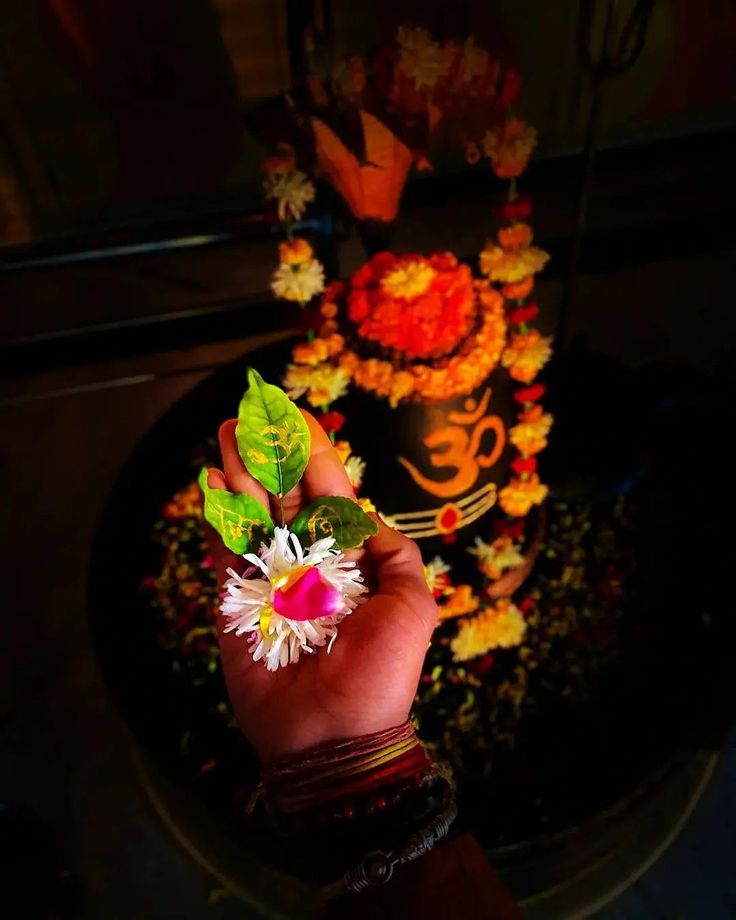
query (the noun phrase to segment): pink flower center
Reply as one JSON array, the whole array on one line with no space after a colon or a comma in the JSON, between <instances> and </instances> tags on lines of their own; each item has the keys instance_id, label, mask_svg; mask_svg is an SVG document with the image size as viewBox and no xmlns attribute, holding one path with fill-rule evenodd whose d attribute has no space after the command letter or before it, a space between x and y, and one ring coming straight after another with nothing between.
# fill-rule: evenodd
<instances>
[{"instance_id":1,"label":"pink flower center","mask_svg":"<svg viewBox=\"0 0 736 920\"><path fill-rule=\"evenodd\" d=\"M317 568L310 566L299 566L291 571L285 578L280 580L273 595L273 608L280 615L295 621L301 621L331 616L341 611L343 605L340 591L322 578Z\"/></svg>"}]
</instances>

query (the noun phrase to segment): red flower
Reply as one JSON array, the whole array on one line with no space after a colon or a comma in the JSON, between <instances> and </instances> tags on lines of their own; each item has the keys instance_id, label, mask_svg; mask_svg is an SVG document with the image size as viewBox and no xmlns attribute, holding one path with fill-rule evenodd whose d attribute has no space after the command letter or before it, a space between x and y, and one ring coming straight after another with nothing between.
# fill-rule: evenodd
<instances>
[{"instance_id":1,"label":"red flower","mask_svg":"<svg viewBox=\"0 0 736 920\"><path fill-rule=\"evenodd\" d=\"M325 288L322 299L325 302L335 302L342 296L346 288L345 282L337 280L330 283Z\"/></svg>"},{"instance_id":2,"label":"red flower","mask_svg":"<svg viewBox=\"0 0 736 920\"><path fill-rule=\"evenodd\" d=\"M333 410L323 414L318 420L323 429L328 435L334 432L339 432L346 420L346 417L341 413L335 410Z\"/></svg>"},{"instance_id":3,"label":"red flower","mask_svg":"<svg viewBox=\"0 0 736 920\"><path fill-rule=\"evenodd\" d=\"M499 103L503 108L507 108L513 104L519 96L521 85L521 75L518 69L514 68L508 68L505 72L503 78L503 84L499 96Z\"/></svg>"},{"instance_id":4,"label":"red flower","mask_svg":"<svg viewBox=\"0 0 736 920\"><path fill-rule=\"evenodd\" d=\"M533 302L523 306L515 307L508 311L507 318L509 322L518 324L530 322L538 315L539 311L537 304Z\"/></svg>"},{"instance_id":5,"label":"red flower","mask_svg":"<svg viewBox=\"0 0 736 920\"><path fill-rule=\"evenodd\" d=\"M522 613L527 614L534 609L535 605L534 599L528 595L527 597L520 601L517 606L521 611Z\"/></svg>"},{"instance_id":6,"label":"red flower","mask_svg":"<svg viewBox=\"0 0 736 920\"><path fill-rule=\"evenodd\" d=\"M520 456L513 460L511 464L513 471L520 475L524 473L532 473L536 471L537 467L537 462L535 457L530 457L524 458Z\"/></svg>"},{"instance_id":7,"label":"red flower","mask_svg":"<svg viewBox=\"0 0 736 920\"><path fill-rule=\"evenodd\" d=\"M537 401L543 397L545 393L545 385L538 383L533 385L516 390L514 394L514 399L521 404L532 403Z\"/></svg>"},{"instance_id":8,"label":"red flower","mask_svg":"<svg viewBox=\"0 0 736 920\"><path fill-rule=\"evenodd\" d=\"M469 333L475 315L475 293L472 275L468 266L460 264L451 253L438 253L428 258L417 255L396 256L391 253L379 253L353 275L348 296L348 317L357 325L359 335L410 358L440 357L449 353Z\"/></svg>"},{"instance_id":9,"label":"red flower","mask_svg":"<svg viewBox=\"0 0 736 920\"><path fill-rule=\"evenodd\" d=\"M510 221L528 218L532 212L531 199L526 195L520 195L513 201L509 201L505 198L498 202L494 210L497 217L502 220Z\"/></svg>"},{"instance_id":10,"label":"red flower","mask_svg":"<svg viewBox=\"0 0 736 920\"><path fill-rule=\"evenodd\" d=\"M494 656L490 653L478 658L467 663L466 668L478 678L482 678L492 667L494 663Z\"/></svg>"},{"instance_id":11,"label":"red flower","mask_svg":"<svg viewBox=\"0 0 736 920\"><path fill-rule=\"evenodd\" d=\"M524 534L524 518L518 518L512 521L497 520L494 524L494 532L496 536L506 536L514 540L518 540L522 538Z\"/></svg>"}]
</instances>

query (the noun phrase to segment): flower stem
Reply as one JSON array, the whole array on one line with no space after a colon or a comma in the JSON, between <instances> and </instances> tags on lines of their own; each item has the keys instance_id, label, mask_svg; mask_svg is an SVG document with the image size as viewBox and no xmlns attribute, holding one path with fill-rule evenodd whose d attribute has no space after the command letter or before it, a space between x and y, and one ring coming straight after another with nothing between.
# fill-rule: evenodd
<instances>
[{"instance_id":1,"label":"flower stem","mask_svg":"<svg viewBox=\"0 0 736 920\"><path fill-rule=\"evenodd\" d=\"M515 201L518 196L517 183L516 177L512 177L509 182L508 201L511 202Z\"/></svg>"}]
</instances>

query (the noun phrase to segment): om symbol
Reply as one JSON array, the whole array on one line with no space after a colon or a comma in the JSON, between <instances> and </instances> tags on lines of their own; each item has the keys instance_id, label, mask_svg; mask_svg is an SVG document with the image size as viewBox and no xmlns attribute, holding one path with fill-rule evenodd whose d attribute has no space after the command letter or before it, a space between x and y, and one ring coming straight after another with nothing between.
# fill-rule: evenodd
<instances>
[{"instance_id":1,"label":"om symbol","mask_svg":"<svg viewBox=\"0 0 736 920\"><path fill-rule=\"evenodd\" d=\"M417 485L425 491L442 498L451 498L467 491L475 484L481 469L491 468L498 460L506 444L506 434L503 421L499 416L491 415L485 416L492 390L487 387L477 407L473 398L465 401L465 412L453 411L448 413L447 420L450 424L433 430L424 439L423 443L430 450L429 459L431 466L438 468L454 468L457 472L449 479L438 482L424 475L409 461L402 456L397 459L408 471ZM488 431L495 432L495 442L490 453L486 454L479 453L483 435Z\"/></svg>"}]
</instances>

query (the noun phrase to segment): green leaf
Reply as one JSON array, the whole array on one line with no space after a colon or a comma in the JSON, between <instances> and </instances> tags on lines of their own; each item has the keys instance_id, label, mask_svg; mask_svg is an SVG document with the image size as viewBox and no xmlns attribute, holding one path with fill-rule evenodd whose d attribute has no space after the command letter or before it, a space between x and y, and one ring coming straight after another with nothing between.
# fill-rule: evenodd
<instances>
[{"instance_id":1,"label":"green leaf","mask_svg":"<svg viewBox=\"0 0 736 920\"><path fill-rule=\"evenodd\" d=\"M336 549L346 549L360 545L365 539L376 534L378 530L377 524L352 500L342 497L323 497L317 499L299 512L290 525L290 530L297 535L303 547L307 547L317 540L327 537L334 537Z\"/></svg>"},{"instance_id":2,"label":"green leaf","mask_svg":"<svg viewBox=\"0 0 736 920\"><path fill-rule=\"evenodd\" d=\"M240 402L236 435L239 453L249 473L271 493L283 498L299 481L309 459L311 439L309 429L300 411L279 387L265 383L259 374L251 368L248 372L248 389Z\"/></svg>"},{"instance_id":3,"label":"green leaf","mask_svg":"<svg viewBox=\"0 0 736 920\"><path fill-rule=\"evenodd\" d=\"M274 525L267 510L257 499L243 493L232 493L226 490L209 488L207 480L207 469L203 468L199 477L199 484L204 496L204 517L219 533L225 545L233 552L243 554L257 548L262 541L273 533Z\"/></svg>"}]
</instances>

